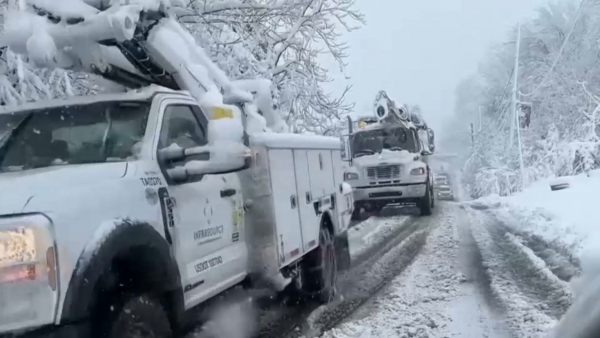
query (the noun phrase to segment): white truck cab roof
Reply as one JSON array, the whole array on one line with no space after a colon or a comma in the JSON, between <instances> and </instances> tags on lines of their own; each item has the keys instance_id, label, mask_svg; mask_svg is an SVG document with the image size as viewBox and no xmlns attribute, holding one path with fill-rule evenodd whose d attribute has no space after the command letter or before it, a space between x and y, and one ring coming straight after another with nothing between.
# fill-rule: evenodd
<instances>
[{"instance_id":1,"label":"white truck cab roof","mask_svg":"<svg viewBox=\"0 0 600 338\"><path fill-rule=\"evenodd\" d=\"M33 102L23 104L16 106L0 106L0 114L10 113L19 111L34 110L56 107L67 106L92 104L92 103L112 101L145 101L149 100L158 94L173 94L191 98L187 91L177 91L161 86L153 85L151 86L126 92L102 94L91 96L75 96L68 99L57 99Z\"/></svg>"}]
</instances>

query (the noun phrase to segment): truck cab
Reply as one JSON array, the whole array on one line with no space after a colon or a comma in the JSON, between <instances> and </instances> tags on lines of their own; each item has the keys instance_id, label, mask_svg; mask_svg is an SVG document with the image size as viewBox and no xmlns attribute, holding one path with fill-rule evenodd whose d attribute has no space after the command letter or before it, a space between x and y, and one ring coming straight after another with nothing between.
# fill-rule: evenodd
<instances>
[{"instance_id":1,"label":"truck cab","mask_svg":"<svg viewBox=\"0 0 600 338\"><path fill-rule=\"evenodd\" d=\"M413 205L418 207L422 215L430 215L434 205L433 194L432 173L426 157L432 154L431 149L425 146L420 137L418 128L407 118L405 113L401 111L394 112L395 106L391 104L386 107L382 105L376 106L376 118L362 118L356 124L349 120L350 132L342 141L345 146L345 159L347 163L344 178L353 188L355 205L353 219L361 218L361 210L374 211L379 211L388 204ZM359 128L354 131L354 124Z\"/></svg>"}]
</instances>

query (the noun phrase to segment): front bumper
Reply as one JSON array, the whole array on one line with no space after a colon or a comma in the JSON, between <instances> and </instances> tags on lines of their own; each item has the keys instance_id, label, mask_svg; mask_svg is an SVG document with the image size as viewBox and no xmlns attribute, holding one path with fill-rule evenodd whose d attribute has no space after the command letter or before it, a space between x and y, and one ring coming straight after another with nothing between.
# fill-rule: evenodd
<instances>
[{"instance_id":1,"label":"front bumper","mask_svg":"<svg viewBox=\"0 0 600 338\"><path fill-rule=\"evenodd\" d=\"M353 188L355 202L373 201L392 200L401 200L405 199L414 200L425 196L427 187L425 183L418 183L414 184L397 184L382 186L353 187Z\"/></svg>"},{"instance_id":2,"label":"front bumper","mask_svg":"<svg viewBox=\"0 0 600 338\"><path fill-rule=\"evenodd\" d=\"M437 194L438 199L441 200L452 200L454 199L454 195L452 194Z\"/></svg>"}]
</instances>

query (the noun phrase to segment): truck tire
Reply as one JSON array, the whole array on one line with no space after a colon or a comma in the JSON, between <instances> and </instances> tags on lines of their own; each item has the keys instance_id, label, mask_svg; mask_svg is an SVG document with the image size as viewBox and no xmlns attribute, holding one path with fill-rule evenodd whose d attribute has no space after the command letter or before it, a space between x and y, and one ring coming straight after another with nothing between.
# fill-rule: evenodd
<instances>
[{"instance_id":1,"label":"truck tire","mask_svg":"<svg viewBox=\"0 0 600 338\"><path fill-rule=\"evenodd\" d=\"M432 214L433 201L431 190L431 188L429 184L427 184L426 189L426 193L424 197L421 200L419 204L420 214L422 216L428 216Z\"/></svg>"},{"instance_id":2,"label":"truck tire","mask_svg":"<svg viewBox=\"0 0 600 338\"><path fill-rule=\"evenodd\" d=\"M348 233L347 231L340 235L335 237L335 246L337 269L339 272L348 270L351 266L351 258L350 254L349 245Z\"/></svg>"},{"instance_id":3,"label":"truck tire","mask_svg":"<svg viewBox=\"0 0 600 338\"><path fill-rule=\"evenodd\" d=\"M337 272L337 259L333 236L327 228L321 228L319 236L319 247L307 255L303 269L305 273L303 277L303 288L314 298L325 304L333 301L336 294Z\"/></svg>"},{"instance_id":4,"label":"truck tire","mask_svg":"<svg viewBox=\"0 0 600 338\"><path fill-rule=\"evenodd\" d=\"M361 208L359 207L355 207L351 215L351 220L354 221L360 221L361 219Z\"/></svg>"},{"instance_id":5,"label":"truck tire","mask_svg":"<svg viewBox=\"0 0 600 338\"><path fill-rule=\"evenodd\" d=\"M366 210L363 210L363 209L362 205L357 205L355 204L351 217L352 222L353 221L360 222L365 220Z\"/></svg>"},{"instance_id":6,"label":"truck tire","mask_svg":"<svg viewBox=\"0 0 600 338\"><path fill-rule=\"evenodd\" d=\"M108 338L136 338L140 337L157 338L172 338L173 334L167 313L161 303L146 294L139 296L132 296L126 300L120 310L115 309L116 313L110 325L108 332Z\"/></svg>"}]
</instances>

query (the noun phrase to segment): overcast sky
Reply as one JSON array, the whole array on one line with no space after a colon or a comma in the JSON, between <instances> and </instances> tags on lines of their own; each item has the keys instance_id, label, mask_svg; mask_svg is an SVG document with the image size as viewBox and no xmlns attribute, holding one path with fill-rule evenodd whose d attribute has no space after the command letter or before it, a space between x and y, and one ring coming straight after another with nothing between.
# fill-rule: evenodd
<instances>
[{"instance_id":1,"label":"overcast sky","mask_svg":"<svg viewBox=\"0 0 600 338\"><path fill-rule=\"evenodd\" d=\"M345 36L350 45L348 64L344 77L332 63L331 68L334 81L327 87L339 92L348 84L353 85L349 98L357 104L355 112L359 115L372 114L372 103L377 92L383 89L396 101L420 105L429 124L437 130L453 109L455 88L460 81L476 71L479 63L493 44L507 40L510 28L520 20L533 17L537 8L548 0L357 0L357 7L366 15L367 25Z\"/></svg>"}]
</instances>

